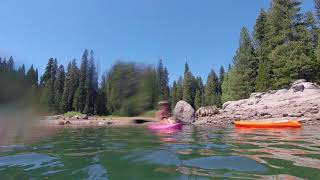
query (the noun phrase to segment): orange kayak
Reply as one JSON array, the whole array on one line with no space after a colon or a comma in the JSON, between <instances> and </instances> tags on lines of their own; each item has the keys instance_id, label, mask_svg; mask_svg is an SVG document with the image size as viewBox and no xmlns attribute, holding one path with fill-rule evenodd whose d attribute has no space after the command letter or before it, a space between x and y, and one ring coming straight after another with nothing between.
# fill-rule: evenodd
<instances>
[{"instance_id":1,"label":"orange kayak","mask_svg":"<svg viewBox=\"0 0 320 180\"><path fill-rule=\"evenodd\" d=\"M282 121L235 121L234 123L236 127L257 128L293 128L299 128L301 127L301 123L296 120L284 120Z\"/></svg>"}]
</instances>

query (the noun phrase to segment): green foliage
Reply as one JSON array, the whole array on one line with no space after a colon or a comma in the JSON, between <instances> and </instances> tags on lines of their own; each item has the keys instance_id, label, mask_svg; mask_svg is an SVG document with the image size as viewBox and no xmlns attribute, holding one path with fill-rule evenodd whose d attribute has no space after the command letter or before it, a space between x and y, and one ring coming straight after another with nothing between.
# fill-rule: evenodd
<instances>
[{"instance_id":1,"label":"green foliage","mask_svg":"<svg viewBox=\"0 0 320 180\"><path fill-rule=\"evenodd\" d=\"M267 65L265 64L267 63L260 63L259 65L257 78L256 79L256 83L255 87L256 91L260 92L264 92L267 91L270 85L269 83L270 77Z\"/></svg>"},{"instance_id":2,"label":"green foliage","mask_svg":"<svg viewBox=\"0 0 320 180\"><path fill-rule=\"evenodd\" d=\"M79 98L74 98L76 90L78 86L78 67L77 67L75 59L74 59L68 64L66 76L65 78L63 91L62 95L62 99L60 103L60 108L62 112L73 111L71 110L77 109L75 108L73 109L73 100ZM76 101L75 106L78 104Z\"/></svg>"},{"instance_id":3,"label":"green foliage","mask_svg":"<svg viewBox=\"0 0 320 180\"><path fill-rule=\"evenodd\" d=\"M254 92L256 75L257 77L258 62L254 55L254 49L252 40L248 31L246 28L242 28L240 35L239 47L233 60L233 67L228 74L228 79L226 76L222 86L222 101L224 102L228 100L235 100L249 97L252 92Z\"/></svg>"},{"instance_id":4,"label":"green foliage","mask_svg":"<svg viewBox=\"0 0 320 180\"><path fill-rule=\"evenodd\" d=\"M202 92L200 90L196 90L196 92L194 102L195 109L199 109L202 105L202 100L203 100L202 96Z\"/></svg>"},{"instance_id":5,"label":"green foliage","mask_svg":"<svg viewBox=\"0 0 320 180\"><path fill-rule=\"evenodd\" d=\"M185 69L185 70L183 82L183 97L182 99L187 102L193 106L193 100L194 100L192 96L192 79L193 77L190 71L187 63L186 62Z\"/></svg>"},{"instance_id":6,"label":"green foliage","mask_svg":"<svg viewBox=\"0 0 320 180\"><path fill-rule=\"evenodd\" d=\"M159 100L169 100L170 93L169 88L169 84L168 86L169 80L169 75L166 67L163 66L162 60L159 60L158 66L157 69L157 74L159 90Z\"/></svg>"},{"instance_id":7,"label":"green foliage","mask_svg":"<svg viewBox=\"0 0 320 180\"><path fill-rule=\"evenodd\" d=\"M69 111L63 114L63 116L67 118L70 118L76 116L80 116L85 115L79 112L73 111Z\"/></svg>"},{"instance_id":8,"label":"green foliage","mask_svg":"<svg viewBox=\"0 0 320 180\"><path fill-rule=\"evenodd\" d=\"M242 82L242 80L244 80L237 77L238 74L237 69L233 68L227 73L224 80L222 84L222 96L221 98L223 103L228 101L241 99L242 96L245 95L247 89L243 89L246 87L242 85L246 83Z\"/></svg>"},{"instance_id":9,"label":"green foliage","mask_svg":"<svg viewBox=\"0 0 320 180\"><path fill-rule=\"evenodd\" d=\"M208 106L211 105L221 106L220 96L220 83L217 75L212 69L208 76L207 80L207 84L206 84L204 92L205 92L205 100L204 104Z\"/></svg>"},{"instance_id":10,"label":"green foliage","mask_svg":"<svg viewBox=\"0 0 320 180\"><path fill-rule=\"evenodd\" d=\"M56 79L54 83L55 94L54 95L55 110L60 113L64 111L60 107L62 97L64 84L65 78L65 73L63 65L60 65L57 72Z\"/></svg>"}]
</instances>

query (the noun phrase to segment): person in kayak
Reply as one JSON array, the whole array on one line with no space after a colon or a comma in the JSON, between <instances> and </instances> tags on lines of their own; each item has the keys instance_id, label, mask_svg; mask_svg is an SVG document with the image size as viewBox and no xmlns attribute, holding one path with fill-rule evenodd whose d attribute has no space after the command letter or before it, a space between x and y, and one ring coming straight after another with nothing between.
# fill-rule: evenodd
<instances>
[{"instance_id":1,"label":"person in kayak","mask_svg":"<svg viewBox=\"0 0 320 180\"><path fill-rule=\"evenodd\" d=\"M155 114L155 118L162 124L173 124L177 123L175 119L175 118L172 117L172 113L170 107L170 103L167 101L160 101L158 104L158 109Z\"/></svg>"}]
</instances>

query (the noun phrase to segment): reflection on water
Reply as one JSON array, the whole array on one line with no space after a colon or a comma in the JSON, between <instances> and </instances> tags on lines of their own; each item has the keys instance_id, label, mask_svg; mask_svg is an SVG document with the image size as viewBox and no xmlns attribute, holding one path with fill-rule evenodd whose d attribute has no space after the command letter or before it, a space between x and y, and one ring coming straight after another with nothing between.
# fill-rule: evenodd
<instances>
[{"instance_id":1,"label":"reflection on water","mask_svg":"<svg viewBox=\"0 0 320 180\"><path fill-rule=\"evenodd\" d=\"M320 136L317 127L305 127L301 129L234 129L233 127L219 128L184 126L181 131L169 133L159 133L151 132L144 127L116 128L67 129L56 133L40 140L36 136L37 142L31 141L24 144L20 143L0 146L0 178L5 179L43 179L47 178L54 179L139 179L214 179L218 178L225 179L232 179L236 178L245 179L320 179Z\"/></svg>"}]
</instances>

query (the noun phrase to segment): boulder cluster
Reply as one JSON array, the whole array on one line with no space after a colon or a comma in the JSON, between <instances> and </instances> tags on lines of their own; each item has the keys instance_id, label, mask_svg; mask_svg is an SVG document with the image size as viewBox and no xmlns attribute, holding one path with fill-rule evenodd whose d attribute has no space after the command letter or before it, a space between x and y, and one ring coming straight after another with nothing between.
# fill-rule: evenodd
<instances>
[{"instance_id":1,"label":"boulder cluster","mask_svg":"<svg viewBox=\"0 0 320 180\"><path fill-rule=\"evenodd\" d=\"M198 125L213 124L218 125L229 124L236 120L273 120L296 119L309 124L320 124L320 114L319 110L320 106L320 88L317 84L309 82L305 80L296 80L289 89L272 90L264 93L252 93L250 98L236 101L231 101L224 103L222 108L220 110L213 106L207 107L202 107L196 111L187 103L183 101L178 102L175 108L174 113L176 117L186 123L190 123Z\"/></svg>"}]
</instances>

